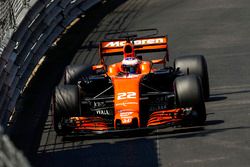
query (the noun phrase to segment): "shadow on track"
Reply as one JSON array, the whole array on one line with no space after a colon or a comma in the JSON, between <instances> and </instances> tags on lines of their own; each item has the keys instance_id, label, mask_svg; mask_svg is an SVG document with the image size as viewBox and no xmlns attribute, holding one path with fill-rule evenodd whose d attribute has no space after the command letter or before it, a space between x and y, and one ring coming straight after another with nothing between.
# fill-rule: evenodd
<instances>
[{"instance_id":1,"label":"shadow on track","mask_svg":"<svg viewBox=\"0 0 250 167\"><path fill-rule=\"evenodd\" d=\"M237 94L241 94L250 93L250 90L241 90L239 91L232 91L226 92L215 94L213 95L216 96L228 95Z\"/></svg>"},{"instance_id":2,"label":"shadow on track","mask_svg":"<svg viewBox=\"0 0 250 167\"><path fill-rule=\"evenodd\" d=\"M105 135L82 136L68 137L61 138L59 141L56 139L57 142L40 146L45 148L38 152L37 157L39 164L34 164L37 166L69 166L73 165L90 166L147 166L160 166L159 162L159 158L157 154L157 140L160 140L170 138L176 139L180 138L184 138L205 137L208 135L215 133L220 133L224 131L239 129L250 128L250 127L240 127L220 129L206 129L206 127L219 124L223 124L225 122L221 120L208 120L205 126L192 127L174 128L169 128L158 131L150 132L146 133L145 131L141 133L129 134L124 134L119 136Z\"/></svg>"},{"instance_id":3,"label":"shadow on track","mask_svg":"<svg viewBox=\"0 0 250 167\"><path fill-rule=\"evenodd\" d=\"M38 153L39 162L41 162L36 166L44 166L48 167L57 166L90 166L94 167L101 166L125 166L123 167L132 166L144 166L146 167L159 166L158 162L156 141L150 139L133 139L135 140L120 141L112 143L108 143L103 142L92 144L84 144L84 142L69 148L64 148L64 150L49 150L45 153ZM53 160L52 164L50 160Z\"/></svg>"},{"instance_id":4,"label":"shadow on track","mask_svg":"<svg viewBox=\"0 0 250 167\"><path fill-rule=\"evenodd\" d=\"M126 135L117 136L107 135L109 136L103 135L86 136L74 137L67 137L62 140L54 144L43 146L47 148L47 149L42 150L38 153L37 157L39 164L34 164L37 166L76 166L74 165L86 166L142 166L142 165L147 167L152 166L160 166L157 153L157 140L169 138L190 138L200 136L204 137L209 134L223 132L223 131L232 130L243 127L230 128L224 129L206 130L205 127L212 125L224 123L224 121L218 120L207 121L207 122L206 126L197 127L175 128L170 128L166 129L162 132L155 131L150 133L141 133Z\"/></svg>"},{"instance_id":5,"label":"shadow on track","mask_svg":"<svg viewBox=\"0 0 250 167\"><path fill-rule=\"evenodd\" d=\"M220 101L226 100L228 98L226 96L214 95L210 96L210 97L207 102L211 102Z\"/></svg>"},{"instance_id":6,"label":"shadow on track","mask_svg":"<svg viewBox=\"0 0 250 167\"><path fill-rule=\"evenodd\" d=\"M180 138L184 138L205 137L211 134L227 131L239 129L249 129L250 127L237 127L217 129L207 129L205 128L212 125L221 124L225 122L221 120L212 120L206 122L206 126L195 127L173 128L166 129L163 131L156 131L152 133L146 134L145 133L129 136L104 136L100 135L96 136L85 136L65 139L55 145L53 144L49 146L47 144L46 149L38 153L37 159L39 159L37 166L71 166L75 165L88 166L140 166L159 166L157 151L157 141L155 140L160 140L170 138L176 139ZM91 140L96 140L98 143L91 143ZM76 144L67 145L72 142ZM53 163L50 163L50 160L53 160ZM109 139L113 139L111 143Z\"/></svg>"},{"instance_id":7,"label":"shadow on track","mask_svg":"<svg viewBox=\"0 0 250 167\"><path fill-rule=\"evenodd\" d=\"M172 133L159 133L158 135L160 136L159 139L174 138L188 138L201 137L205 137L211 134L220 133L227 131L243 129L250 129L250 127L235 127L229 128L213 129L209 129L207 130L201 127L199 128L189 129L188 131L184 130L184 133L182 130L181 132L177 130ZM167 136L163 137L165 136L163 135L169 135Z\"/></svg>"},{"instance_id":8,"label":"shadow on track","mask_svg":"<svg viewBox=\"0 0 250 167\"><path fill-rule=\"evenodd\" d=\"M208 120L210 121L206 121L206 126L212 125L216 125L224 123L224 121L222 120Z\"/></svg>"}]
</instances>

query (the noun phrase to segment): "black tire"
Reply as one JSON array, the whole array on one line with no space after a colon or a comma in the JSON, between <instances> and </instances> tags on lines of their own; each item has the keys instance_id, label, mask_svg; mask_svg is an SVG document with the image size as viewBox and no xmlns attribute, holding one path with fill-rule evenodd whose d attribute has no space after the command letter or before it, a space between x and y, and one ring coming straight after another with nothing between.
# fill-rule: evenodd
<instances>
[{"instance_id":1,"label":"black tire","mask_svg":"<svg viewBox=\"0 0 250 167\"><path fill-rule=\"evenodd\" d=\"M208 74L207 63L204 56L200 55L191 55L189 56L185 56L176 58L174 62L174 67L175 69L179 68L181 72L182 72L185 74L190 73L188 74L193 74L198 76L201 78L203 91L204 99L207 100L209 99L210 94L209 79Z\"/></svg>"},{"instance_id":2,"label":"black tire","mask_svg":"<svg viewBox=\"0 0 250 167\"><path fill-rule=\"evenodd\" d=\"M64 124L65 120L69 119L70 117L75 116L80 112L80 106L79 91L77 86L75 85L62 85L64 86L59 86L55 88L55 91L53 97L53 109L52 107L53 113L53 118L54 128L57 134L59 135L63 135L72 130Z\"/></svg>"},{"instance_id":3,"label":"black tire","mask_svg":"<svg viewBox=\"0 0 250 167\"><path fill-rule=\"evenodd\" d=\"M77 83L81 76L83 77L86 76L91 75L95 72L92 70L92 66L76 65L70 65L66 67L64 75L64 83L67 84L72 85L70 84L74 85L77 84Z\"/></svg>"},{"instance_id":4,"label":"black tire","mask_svg":"<svg viewBox=\"0 0 250 167\"><path fill-rule=\"evenodd\" d=\"M203 96L202 88L201 86L200 79L195 75L189 75L185 76L182 76L175 79L174 83L174 87L176 99L176 103L178 107L183 108L193 107L192 108L192 119L194 124L197 125L202 125L205 123L206 119L206 110L204 101Z\"/></svg>"}]
</instances>

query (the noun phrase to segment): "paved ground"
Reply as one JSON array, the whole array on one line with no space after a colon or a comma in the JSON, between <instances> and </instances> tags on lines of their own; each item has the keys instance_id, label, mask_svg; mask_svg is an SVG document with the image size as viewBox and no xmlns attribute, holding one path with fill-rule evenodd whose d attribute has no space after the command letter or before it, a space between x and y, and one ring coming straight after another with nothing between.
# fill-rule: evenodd
<instances>
[{"instance_id":1,"label":"paved ground","mask_svg":"<svg viewBox=\"0 0 250 167\"><path fill-rule=\"evenodd\" d=\"M90 25L97 28L89 31L87 38L83 32L86 25L81 21L72 32L70 37L74 37L76 42L69 43L59 50L65 49L65 53L61 53L63 58L66 54L71 54L73 59L68 58L66 62L74 64L94 64L99 61L97 49L86 50L89 43L95 43L104 38L103 34L112 30L123 30L141 28L158 28L161 34L168 33L171 59L182 55L195 54L204 54L208 62L212 99L206 103L208 116L206 126L194 128L178 129L173 128L156 131L154 134L143 136L116 138L112 137L106 138L89 137L66 140L56 135L51 124L51 114L49 110L49 93L43 93L50 90L61 80L58 74L56 82L49 82L50 86L36 92L36 99L30 99L32 104L26 104L26 108L35 103L33 110L38 109L39 103L44 104L39 109L43 119L39 116L35 117L33 123L41 122L40 135L35 135L36 142L32 144L33 152L26 151L28 155L36 153L36 156L31 156L36 166L136 166L183 166L192 167L196 166L217 167L225 166L232 167L238 166L242 167L249 166L250 160L250 112L248 107L250 103L250 65L250 49L249 45L250 25L250 0L219 0L215 1L205 0L201 1L197 0L127 0L102 19L97 17L92 19L102 20L97 24ZM20 139L19 146L31 144ZM12 136L20 137L23 133L21 128L19 133ZM42 93L46 97L44 102L39 98ZM78 50L72 53L65 47ZM59 51L54 50L50 54L55 56ZM52 61L51 65L58 65L58 61ZM31 109L26 109L31 113L37 113ZM39 82L46 82L41 77ZM116 60L108 59L109 63ZM31 123L26 122L27 126ZM34 133L38 131L30 131Z\"/></svg>"}]
</instances>

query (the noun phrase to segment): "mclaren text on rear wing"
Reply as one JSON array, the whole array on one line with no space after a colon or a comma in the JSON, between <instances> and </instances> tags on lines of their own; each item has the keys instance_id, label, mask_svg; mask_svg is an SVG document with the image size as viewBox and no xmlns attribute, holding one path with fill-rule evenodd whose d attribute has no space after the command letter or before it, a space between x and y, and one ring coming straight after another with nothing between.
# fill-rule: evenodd
<instances>
[{"instance_id":1,"label":"mclaren text on rear wing","mask_svg":"<svg viewBox=\"0 0 250 167\"><path fill-rule=\"evenodd\" d=\"M130 42L134 44L134 49L136 53L143 53L154 52L167 51L168 45L167 47L168 40L167 36L163 36L161 37L142 38L140 38L132 41ZM103 58L103 56L114 55L121 55L123 52L123 47L126 43L126 40L115 40L111 41L104 41L100 43L100 53Z\"/></svg>"}]
</instances>

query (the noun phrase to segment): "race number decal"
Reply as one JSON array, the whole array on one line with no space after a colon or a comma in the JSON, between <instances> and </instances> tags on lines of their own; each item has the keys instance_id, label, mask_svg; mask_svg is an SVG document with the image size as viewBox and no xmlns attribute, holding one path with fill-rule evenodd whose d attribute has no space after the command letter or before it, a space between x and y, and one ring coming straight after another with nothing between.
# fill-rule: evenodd
<instances>
[{"instance_id":1,"label":"race number decal","mask_svg":"<svg viewBox=\"0 0 250 167\"><path fill-rule=\"evenodd\" d=\"M120 92L122 93L118 93L117 101L118 100L131 99L137 98L136 97L136 92Z\"/></svg>"},{"instance_id":2,"label":"race number decal","mask_svg":"<svg viewBox=\"0 0 250 167\"><path fill-rule=\"evenodd\" d=\"M125 124L131 123L132 121L132 119L130 118L124 118L123 120L122 118L122 123Z\"/></svg>"}]
</instances>

